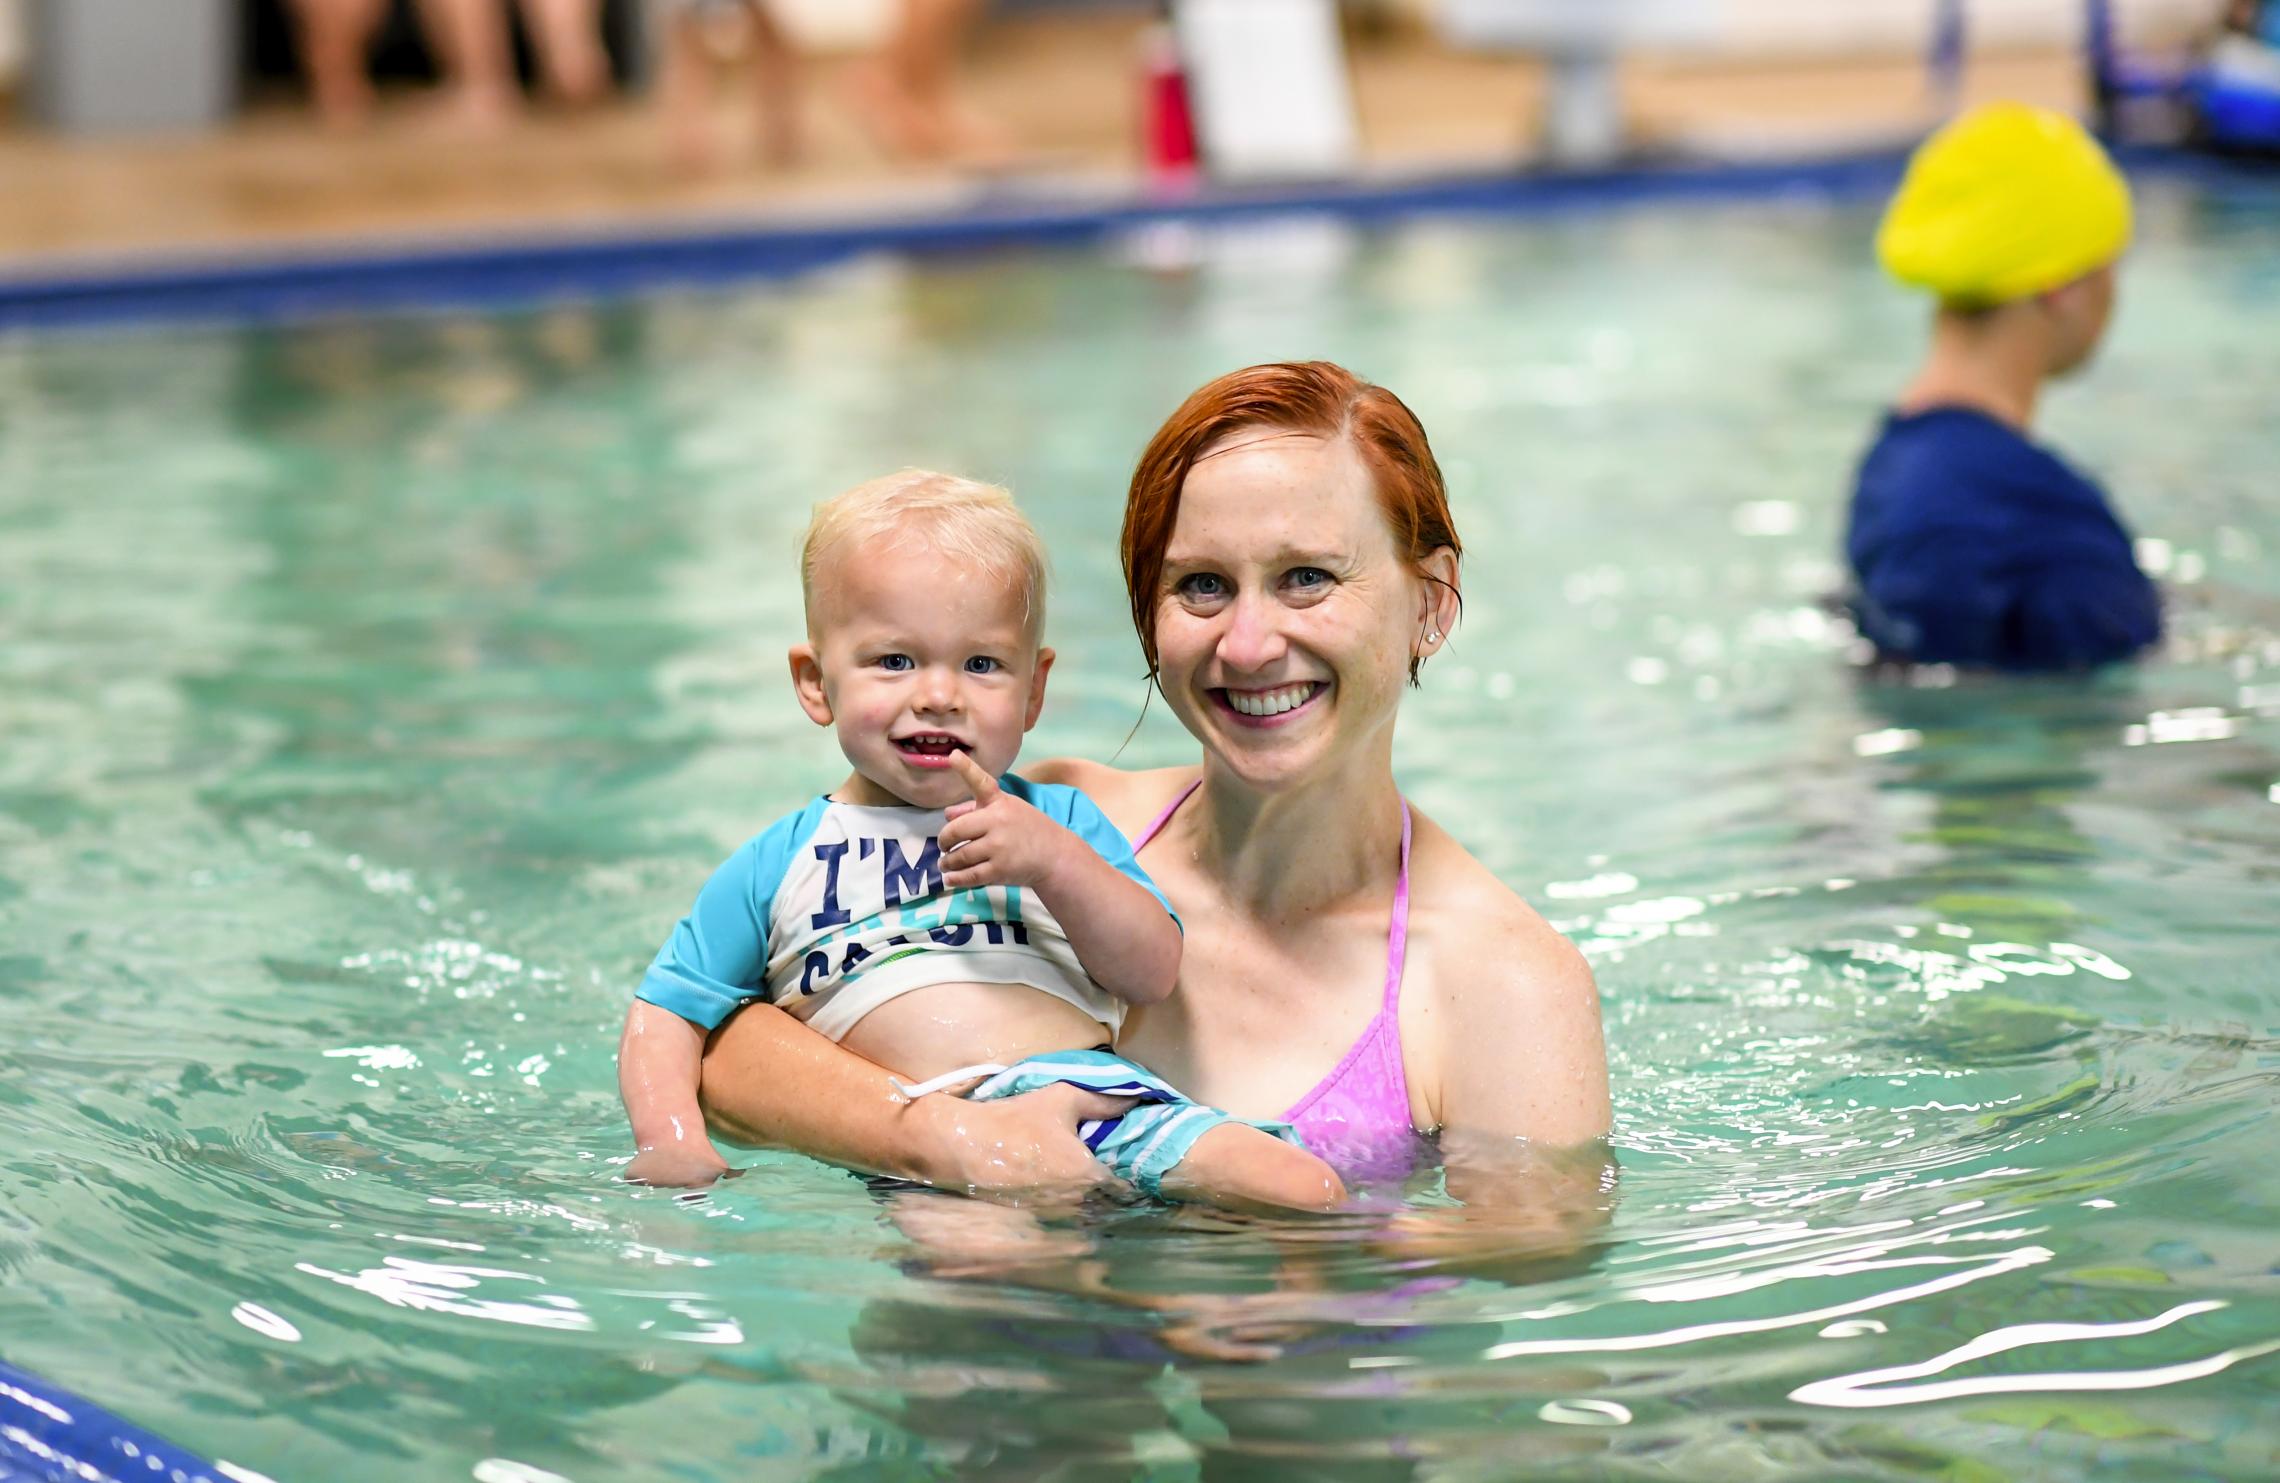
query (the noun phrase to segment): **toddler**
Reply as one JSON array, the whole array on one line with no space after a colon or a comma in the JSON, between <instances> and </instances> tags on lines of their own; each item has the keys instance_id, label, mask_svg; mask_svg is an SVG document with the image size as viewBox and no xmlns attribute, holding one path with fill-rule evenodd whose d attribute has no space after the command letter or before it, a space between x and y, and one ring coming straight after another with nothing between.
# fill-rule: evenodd
<instances>
[{"instance_id":1,"label":"toddler","mask_svg":"<svg viewBox=\"0 0 2280 1483\"><path fill-rule=\"evenodd\" d=\"M1008 770L1041 710L1054 653L1041 646L1045 571L1040 540L1005 491L936 473L910 471L856 487L818 507L802 548L808 640L789 651L794 690L810 719L833 728L852 770L839 787L765 829L716 871L645 975L621 1042L620 1083L639 1151L626 1177L667 1186L706 1183L727 1169L704 1135L697 1093L704 1036L750 999L763 997L894 1074L911 1097L960 1088L980 1100L1065 1082L1134 1102L1123 1116L1082 1125L1084 1140L1113 1172L1152 1196L1284 1208L1325 1208L1344 1198L1341 1181L1282 1124L1250 1122L1197 1104L1109 1049L1127 1004L1159 1003L1174 991L1181 949L1179 925L1123 836L1079 790L1030 783Z\"/></svg>"}]
</instances>

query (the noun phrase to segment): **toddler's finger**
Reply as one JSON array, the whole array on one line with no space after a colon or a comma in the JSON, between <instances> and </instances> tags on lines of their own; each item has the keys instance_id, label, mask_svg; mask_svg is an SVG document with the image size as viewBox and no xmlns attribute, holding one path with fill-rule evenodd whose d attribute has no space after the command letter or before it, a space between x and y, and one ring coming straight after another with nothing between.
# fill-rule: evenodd
<instances>
[{"instance_id":1,"label":"toddler's finger","mask_svg":"<svg viewBox=\"0 0 2280 1483\"><path fill-rule=\"evenodd\" d=\"M943 853L947 855L951 852L971 845L984 836L985 828L969 814L950 821L939 831L937 838Z\"/></svg>"},{"instance_id":2,"label":"toddler's finger","mask_svg":"<svg viewBox=\"0 0 2280 1483\"><path fill-rule=\"evenodd\" d=\"M971 791L978 806L985 806L996 800L1000 793L997 781L966 752L959 751L952 754L952 764Z\"/></svg>"}]
</instances>

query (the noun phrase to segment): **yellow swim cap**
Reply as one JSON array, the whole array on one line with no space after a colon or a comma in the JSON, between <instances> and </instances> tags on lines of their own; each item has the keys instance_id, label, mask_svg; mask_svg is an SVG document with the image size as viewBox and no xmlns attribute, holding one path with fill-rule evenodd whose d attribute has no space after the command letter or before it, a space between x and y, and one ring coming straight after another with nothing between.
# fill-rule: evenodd
<instances>
[{"instance_id":1,"label":"yellow swim cap","mask_svg":"<svg viewBox=\"0 0 2280 1483\"><path fill-rule=\"evenodd\" d=\"M1904 283L1929 290L1948 303L1975 306L1998 305L2056 288L2117 260L2132 236L2132 208L2127 184L2099 144L2075 121L2061 114L2016 103L1997 103L1970 111L1941 128L1917 150L1879 228L1876 251L1887 272Z\"/></svg>"}]
</instances>

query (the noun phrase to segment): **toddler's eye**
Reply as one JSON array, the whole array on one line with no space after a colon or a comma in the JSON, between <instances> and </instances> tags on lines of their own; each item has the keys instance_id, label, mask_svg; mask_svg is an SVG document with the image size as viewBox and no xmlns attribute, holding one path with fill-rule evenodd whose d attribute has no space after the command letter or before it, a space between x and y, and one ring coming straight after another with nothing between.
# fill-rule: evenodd
<instances>
[{"instance_id":1,"label":"toddler's eye","mask_svg":"<svg viewBox=\"0 0 2280 1483\"><path fill-rule=\"evenodd\" d=\"M906 672L915 667L914 663L910 656L898 653L882 655L876 662L878 666L890 672Z\"/></svg>"},{"instance_id":2,"label":"toddler's eye","mask_svg":"<svg viewBox=\"0 0 2280 1483\"><path fill-rule=\"evenodd\" d=\"M966 673L978 675L996 674L1004 669L1004 665L993 656L977 655L969 658L965 664Z\"/></svg>"}]
</instances>

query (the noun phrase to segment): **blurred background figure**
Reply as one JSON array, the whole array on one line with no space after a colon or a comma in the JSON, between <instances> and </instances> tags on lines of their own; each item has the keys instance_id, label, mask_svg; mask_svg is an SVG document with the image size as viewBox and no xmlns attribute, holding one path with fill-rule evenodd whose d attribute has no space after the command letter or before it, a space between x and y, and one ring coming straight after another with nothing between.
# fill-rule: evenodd
<instances>
[{"instance_id":1,"label":"blurred background figure","mask_svg":"<svg viewBox=\"0 0 2280 1483\"><path fill-rule=\"evenodd\" d=\"M2231 0L2209 62L2228 79L2280 93L2280 0Z\"/></svg>"},{"instance_id":2,"label":"blurred background figure","mask_svg":"<svg viewBox=\"0 0 2280 1483\"><path fill-rule=\"evenodd\" d=\"M2087 363L2105 332L2115 298L2115 265L2132 236L2132 207L2127 185L2096 141L2065 115L2008 102L1979 108L1938 131L1914 156L1877 236L1878 255L1891 276L1938 299L1929 355L1888 416L1858 472L1847 543L1861 628L1885 658L2017 670L2077 669L2131 656L2160 637L2159 595L2135 562L2132 540L2097 486L2029 437L2042 385Z\"/></svg>"},{"instance_id":3,"label":"blurred background figure","mask_svg":"<svg viewBox=\"0 0 2280 1483\"><path fill-rule=\"evenodd\" d=\"M2186 79L2184 92L2190 106L2190 140L2219 152L2280 157L2280 4L2272 0L2228 0L2218 28L2198 66Z\"/></svg>"},{"instance_id":4,"label":"blurred background figure","mask_svg":"<svg viewBox=\"0 0 2280 1483\"><path fill-rule=\"evenodd\" d=\"M988 0L902 0L899 22L877 55L858 68L854 76L855 93L868 127L890 154L903 159L985 165L1003 164L1013 153L1012 140L997 123L973 107L958 82L958 55L965 38L984 11Z\"/></svg>"},{"instance_id":5,"label":"blurred background figure","mask_svg":"<svg viewBox=\"0 0 2280 1483\"><path fill-rule=\"evenodd\" d=\"M747 73L760 156L771 167L790 165L802 155L801 101L805 88L802 27L789 26L768 0L653 0L663 11L658 23L657 97L673 158L683 169L704 170L727 163L714 97L716 78L725 69ZM846 93L863 130L884 155L897 162L992 166L1011 160L1010 135L970 102L960 81L960 52L986 8L985 0L901 0L887 9L885 24L845 68Z\"/></svg>"},{"instance_id":6,"label":"blurred background figure","mask_svg":"<svg viewBox=\"0 0 2280 1483\"><path fill-rule=\"evenodd\" d=\"M366 51L385 11L387 0L294 0L296 39L317 112L328 126L352 129L369 118L374 93L366 67Z\"/></svg>"},{"instance_id":7,"label":"blurred background figure","mask_svg":"<svg viewBox=\"0 0 2280 1483\"><path fill-rule=\"evenodd\" d=\"M456 110L472 122L499 123L516 110L518 97L505 0L421 0L422 21L455 97ZM608 61L600 43L598 0L518 0L522 18L533 44L543 85L553 99L580 106L598 100L609 84Z\"/></svg>"},{"instance_id":8,"label":"blurred background figure","mask_svg":"<svg viewBox=\"0 0 2280 1483\"><path fill-rule=\"evenodd\" d=\"M1802 8L1792 0L957 0L50 0L0 0L0 150L13 210L0 225L0 254L159 245L193 229L229 241L663 218L846 190L895 192L915 179L972 190L997 166L1035 166L1044 191L1081 178L1153 190L1158 177L1222 184L1616 166L1625 161L1803 158L1921 138L1929 93L2018 98L2067 110L2085 97L2084 16L2109 15L2115 55L2175 105L2180 59L2205 51L2234 0L1881 0ZM383 126L319 137L301 127L305 77L328 121ZM520 109L521 91L582 101L612 87L630 92L593 109ZM1143 128L1142 97L1183 99L1180 127ZM104 137L101 170L78 150L46 147L46 133ZM439 116L455 140L484 148L434 148ZM189 148L140 140L152 130L182 135ZM2267 94L2225 93L2238 112Z\"/></svg>"},{"instance_id":9,"label":"blurred background figure","mask_svg":"<svg viewBox=\"0 0 2280 1483\"><path fill-rule=\"evenodd\" d=\"M725 66L740 66L748 72L761 158L772 167L795 163L800 151L799 97L802 85L800 59L764 0L661 0L665 12L658 25L656 89L674 162L692 172L712 168L723 160L712 95L717 74Z\"/></svg>"},{"instance_id":10,"label":"blurred background figure","mask_svg":"<svg viewBox=\"0 0 2280 1483\"><path fill-rule=\"evenodd\" d=\"M2232 0L2227 12L2226 28L2236 33L2253 37L2270 47L2280 47L2280 5L2270 0Z\"/></svg>"},{"instance_id":11,"label":"blurred background figure","mask_svg":"<svg viewBox=\"0 0 2280 1483\"><path fill-rule=\"evenodd\" d=\"M513 115L519 104L505 0L420 0L420 19L446 86L446 108L456 121L494 128ZM299 45L318 112L333 127L355 127L369 115L373 91L366 70L366 52L388 9L388 0L293 0ZM544 84L553 98L568 104L590 104L607 91L609 64L600 40L598 0L519 0L522 17L532 41Z\"/></svg>"}]
</instances>

